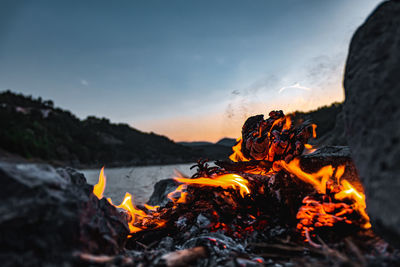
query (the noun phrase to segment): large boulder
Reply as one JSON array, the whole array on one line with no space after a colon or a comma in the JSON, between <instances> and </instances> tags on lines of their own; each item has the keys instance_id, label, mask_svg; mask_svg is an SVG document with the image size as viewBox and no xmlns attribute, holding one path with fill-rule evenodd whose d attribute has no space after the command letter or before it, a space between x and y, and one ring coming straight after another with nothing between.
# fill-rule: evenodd
<instances>
[{"instance_id":1,"label":"large boulder","mask_svg":"<svg viewBox=\"0 0 400 267\"><path fill-rule=\"evenodd\" d=\"M400 245L400 107L400 0L381 3L356 32L352 39L346 65L344 83L346 100L344 105L346 137L351 148L353 157L367 194L367 208L375 230L396 246Z\"/></svg>"},{"instance_id":2,"label":"large boulder","mask_svg":"<svg viewBox=\"0 0 400 267\"><path fill-rule=\"evenodd\" d=\"M64 265L75 261L74 252L82 252L96 254L118 254L123 248L129 231L124 217L104 199L99 200L92 193L93 187L87 184L83 175L70 168L55 169L49 165L39 164L17 164L0 162L0 187L3 191L0 195L0 261L2 266L38 266L49 264Z\"/></svg>"}]
</instances>

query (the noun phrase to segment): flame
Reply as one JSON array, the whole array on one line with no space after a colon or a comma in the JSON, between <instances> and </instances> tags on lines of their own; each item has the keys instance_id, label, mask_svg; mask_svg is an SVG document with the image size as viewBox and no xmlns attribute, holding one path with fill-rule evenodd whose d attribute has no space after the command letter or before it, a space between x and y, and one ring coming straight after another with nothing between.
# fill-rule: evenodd
<instances>
[{"instance_id":1,"label":"flame","mask_svg":"<svg viewBox=\"0 0 400 267\"><path fill-rule=\"evenodd\" d=\"M232 188L234 189L238 189L242 197L251 193L248 187L248 181L239 175L235 174L222 174L224 175L219 175L213 178L198 178L194 179L182 178L175 178L175 180L181 183L193 185L220 187L224 189Z\"/></svg>"},{"instance_id":2,"label":"flame","mask_svg":"<svg viewBox=\"0 0 400 267\"><path fill-rule=\"evenodd\" d=\"M338 166L336 169L329 165L323 167L317 172L309 174L303 171L300 166L300 160L296 158L289 163L282 161L276 163L287 171L306 183L311 184L318 193L322 194L322 201L317 200L308 196L303 199L303 206L301 206L296 216L299 221L297 227L306 237L306 241L312 242L309 233L319 227L333 227L335 223L342 222L349 224L354 223L347 217L355 212L361 217L361 227L367 229L371 227L370 220L366 212L365 195L361 192L357 191L347 180L341 178L346 170L344 165Z\"/></svg>"},{"instance_id":3,"label":"flame","mask_svg":"<svg viewBox=\"0 0 400 267\"><path fill-rule=\"evenodd\" d=\"M120 208L126 211L131 215L131 219L128 223L130 233L134 233L139 231L143 229L141 229L133 225L137 216L145 217L146 215L144 211L136 209L133 204L131 194L127 193L126 194L121 204L114 207Z\"/></svg>"},{"instance_id":4,"label":"flame","mask_svg":"<svg viewBox=\"0 0 400 267\"><path fill-rule=\"evenodd\" d=\"M318 193L325 194L326 192L326 183L333 174L333 169L331 165L325 166L315 173L310 174L303 171L300 166L300 161L297 157L288 163L282 160L277 162L277 164L284 168L288 172L293 174L303 181L312 185L316 189Z\"/></svg>"},{"instance_id":5,"label":"flame","mask_svg":"<svg viewBox=\"0 0 400 267\"><path fill-rule=\"evenodd\" d=\"M288 130L290 129L292 125L292 121L290 116L286 116L284 117L285 119L285 123L282 129L283 130Z\"/></svg>"},{"instance_id":6,"label":"flame","mask_svg":"<svg viewBox=\"0 0 400 267\"><path fill-rule=\"evenodd\" d=\"M234 162L245 161L249 161L249 159L248 159L242 154L241 150L243 141L242 138L239 137L237 140L237 144L236 145L232 147L233 152L234 153L230 155L229 158L231 160Z\"/></svg>"},{"instance_id":7,"label":"flame","mask_svg":"<svg viewBox=\"0 0 400 267\"><path fill-rule=\"evenodd\" d=\"M312 124L311 127L312 125L312 132L313 130L312 135L314 139L317 138L316 130L317 126L316 124Z\"/></svg>"},{"instance_id":8,"label":"flame","mask_svg":"<svg viewBox=\"0 0 400 267\"><path fill-rule=\"evenodd\" d=\"M335 176L337 184L340 184L340 179L344 173L345 169L345 166L343 165L339 165L341 166L338 166L336 171Z\"/></svg>"},{"instance_id":9,"label":"flame","mask_svg":"<svg viewBox=\"0 0 400 267\"><path fill-rule=\"evenodd\" d=\"M103 198L103 193L105 189L106 183L106 177L104 173L104 166L103 166L100 172L98 183L95 185L94 186L93 190L93 194L97 196L99 200L100 199Z\"/></svg>"},{"instance_id":10,"label":"flame","mask_svg":"<svg viewBox=\"0 0 400 267\"><path fill-rule=\"evenodd\" d=\"M295 158L288 163L283 160L273 162L273 168L266 168L261 165L241 171L245 173L267 175L282 169L313 187L318 194L313 194L304 198L296 216L299 221L297 227L305 237L307 241L312 242L311 237L314 230L321 227L333 227L336 223L355 224L365 229L371 228L370 220L366 212L365 193L358 191L348 180L341 178L345 172L345 165L334 167L330 165L325 166L313 173L308 173L302 170L299 158ZM239 195L231 194L231 190L236 190L243 199L251 193L248 180L238 174L228 173L211 175L210 177L188 178L179 175L173 179L181 184L166 196L173 202L167 209L162 209L158 206L151 206L146 204L142 206L135 206L132 195L127 192L120 205L114 205L111 199L107 198L108 202L115 207L127 213L127 222L131 234L147 229L153 229L164 227L168 221L164 219L168 208L177 209L182 204L190 205L192 200L187 189L195 187L212 187L225 189L220 195L229 199L234 207L234 197ZM268 130L267 135L272 138L271 133L276 125L282 130L290 130L292 126L291 116L285 116L274 121ZM232 147L233 153L229 158L234 162L251 161L242 154L243 139L238 137L236 145ZM98 182L93 189L93 194L102 199L106 184L106 178L103 167L100 172ZM211 229L230 229L227 225L219 221L219 216L215 210L211 212L218 222ZM315 150L311 144L305 144L306 153L310 153ZM257 135L262 136L263 127L260 126L258 132L253 133L253 137ZM316 125L312 123L312 135L316 139ZM249 215L249 218L255 220L255 216ZM245 231L250 231L251 226ZM236 225L236 229L241 228ZM239 237L241 233L236 233ZM259 190L260 194L264 192Z\"/></svg>"},{"instance_id":11,"label":"flame","mask_svg":"<svg viewBox=\"0 0 400 267\"><path fill-rule=\"evenodd\" d=\"M271 133L271 132L275 126L279 124L284 121L285 121L285 125L283 126L286 126L287 119L286 121L287 116L280 118L275 120L270 128L269 133ZM291 123L291 121L288 122Z\"/></svg>"},{"instance_id":12,"label":"flame","mask_svg":"<svg viewBox=\"0 0 400 267\"><path fill-rule=\"evenodd\" d=\"M120 205L116 205L112 202L111 198L107 198L108 202L115 207L124 210L128 214L130 218L128 222L130 233L134 233L149 228L145 225L141 227L136 226L139 225L144 221L151 221L147 225L151 225L153 229L161 227L165 225L166 221L156 218L158 214L157 211L160 206L152 206L145 204L145 208L147 209L148 213L143 210L139 209L135 206L133 202L133 198L131 194L127 192L125 196ZM106 184L106 177L104 173L104 166L100 171L98 183L94 186L93 190L93 194L97 196L98 199L102 199Z\"/></svg>"},{"instance_id":13,"label":"flame","mask_svg":"<svg viewBox=\"0 0 400 267\"><path fill-rule=\"evenodd\" d=\"M366 222L361 226L365 229L371 228L370 219L366 212L366 208L365 195L362 193L356 190L347 180L344 180L340 182L343 187L343 190L335 195L336 200L341 200L348 199L354 202L352 206L363 218Z\"/></svg>"},{"instance_id":14,"label":"flame","mask_svg":"<svg viewBox=\"0 0 400 267\"><path fill-rule=\"evenodd\" d=\"M309 149L313 149L313 146L310 144L304 144L304 146L305 148L311 150Z\"/></svg>"},{"instance_id":15,"label":"flame","mask_svg":"<svg viewBox=\"0 0 400 267\"><path fill-rule=\"evenodd\" d=\"M250 159L246 158L241 151L243 143L243 139L240 137L235 141L238 141L236 145L232 147L233 153L228 158L234 162L243 162L250 161ZM292 126L292 120L290 116L289 115L275 120L270 128L269 127L268 136L272 135L271 134L271 133L275 126L280 125L283 123L282 130L289 130ZM258 132L258 137L262 137L262 127L259 127Z\"/></svg>"},{"instance_id":16,"label":"flame","mask_svg":"<svg viewBox=\"0 0 400 267\"><path fill-rule=\"evenodd\" d=\"M235 174L224 174L220 175L216 175L210 178L202 177L194 179L190 179L182 177L176 177L175 180L182 184L178 186L176 190L168 194L168 198L172 200L174 204L173 209L176 209L178 203L186 203L187 199L187 194L186 190L188 186L203 186L220 187L224 189L228 189L231 188L238 191L243 198L246 195L250 194L250 190L248 186L248 181L239 175ZM145 204L144 206L145 210L139 208L134 205L133 198L130 193L126 193L124 198L120 205L115 205L110 198L107 198L108 202L115 207L124 210L129 216L128 223L129 229L131 234L147 229L154 229L162 227L166 224L166 220L160 218L159 206L152 206ZM93 192L99 199L103 198L103 193L106 185L106 181L103 167L100 172L98 183L94 187Z\"/></svg>"},{"instance_id":17,"label":"flame","mask_svg":"<svg viewBox=\"0 0 400 267\"><path fill-rule=\"evenodd\" d=\"M184 191L187 189L187 185L183 184L177 187L177 189L169 193L167 196L170 200L172 200L175 205L174 208L176 208L176 204L181 203L186 203L188 193Z\"/></svg>"}]
</instances>

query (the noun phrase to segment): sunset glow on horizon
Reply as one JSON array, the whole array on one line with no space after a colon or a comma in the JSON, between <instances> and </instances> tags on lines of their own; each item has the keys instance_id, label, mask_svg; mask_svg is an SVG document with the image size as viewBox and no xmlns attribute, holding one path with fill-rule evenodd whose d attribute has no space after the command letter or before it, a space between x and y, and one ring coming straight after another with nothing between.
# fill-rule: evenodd
<instances>
[{"instance_id":1,"label":"sunset glow on horizon","mask_svg":"<svg viewBox=\"0 0 400 267\"><path fill-rule=\"evenodd\" d=\"M267 118L269 112L273 110L283 110L285 114L291 113L297 111L311 111L323 106L328 106L336 102L342 102L344 98L343 88L337 88L337 90L332 89L327 91L330 92L322 96L316 95L309 91L303 92L299 91L295 92L287 90L287 95L278 101L266 101L242 102L246 99L235 99L228 103L223 103L221 106L225 105L226 109L215 112L193 115L182 115L170 118L139 122L131 126L147 132L153 132L164 135L177 142L205 141L212 142L216 142L225 137L237 139L241 134L241 129L246 119L250 116L262 114Z\"/></svg>"}]
</instances>

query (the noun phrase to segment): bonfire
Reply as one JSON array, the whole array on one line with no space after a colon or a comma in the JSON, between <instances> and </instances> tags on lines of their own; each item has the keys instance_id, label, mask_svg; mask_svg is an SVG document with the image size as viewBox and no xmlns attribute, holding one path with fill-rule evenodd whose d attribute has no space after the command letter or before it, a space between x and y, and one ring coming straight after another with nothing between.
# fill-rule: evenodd
<instances>
[{"instance_id":1,"label":"bonfire","mask_svg":"<svg viewBox=\"0 0 400 267\"><path fill-rule=\"evenodd\" d=\"M121 204L115 204L108 197L107 202L125 214L130 233L127 237L127 249L141 250L170 241L176 249L190 248L178 256L173 253L163 259L172 264L177 259L186 263L195 261L199 258L209 258L208 263L222 263L227 260L227 255L234 253L241 255L243 261L257 264L264 263L266 258L276 257L282 259L297 253L333 255L331 250L327 249L327 243L338 244L344 240L354 249L356 247L348 237L367 236L371 235L371 225L366 209L365 195L351 160L335 159L329 162L330 159L313 157L316 149L308 142L316 136L316 125L306 121L293 121L293 115L286 115L281 111L271 111L267 120L261 115L249 117L242 127L242 135L232 149L233 153L227 160L210 163L206 160L199 160L195 167L198 171L191 177L180 176L173 178L177 186L173 191L165 192L167 200L163 206L135 205L132 195L127 192ZM93 193L100 199L104 198L103 194L106 184L106 177L102 168L99 177L99 182L94 186ZM345 255L337 252L335 257L349 260ZM266 248L272 248L273 253L266 253ZM210 255L214 255L215 259L209 259ZM322 252L316 249L325 248Z\"/></svg>"}]
</instances>

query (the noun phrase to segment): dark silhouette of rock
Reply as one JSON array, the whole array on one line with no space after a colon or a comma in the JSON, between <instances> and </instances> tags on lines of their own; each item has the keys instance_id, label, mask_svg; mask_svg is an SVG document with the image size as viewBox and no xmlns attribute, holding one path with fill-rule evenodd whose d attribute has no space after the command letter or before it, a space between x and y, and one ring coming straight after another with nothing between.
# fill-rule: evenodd
<instances>
[{"instance_id":1,"label":"dark silhouette of rock","mask_svg":"<svg viewBox=\"0 0 400 267\"><path fill-rule=\"evenodd\" d=\"M317 138L316 143L318 145L326 145L343 146L347 146L347 139L345 133L344 118L344 114L345 113L341 112L337 114L335 119L332 118L330 119L335 121L335 125L333 129L332 129L322 136Z\"/></svg>"},{"instance_id":2,"label":"dark silhouette of rock","mask_svg":"<svg viewBox=\"0 0 400 267\"><path fill-rule=\"evenodd\" d=\"M52 166L41 164L16 164L0 162L0 187L2 191L0 198L1 203L0 210L0 261L2 266L40 266L46 263L59 265L63 262L70 262L74 260L73 252L82 252L95 254L99 253L112 255L120 252L124 245L129 231L124 218L119 212L104 199L99 200L92 193L93 186L87 184L83 175L70 168L56 170Z\"/></svg>"},{"instance_id":3,"label":"dark silhouette of rock","mask_svg":"<svg viewBox=\"0 0 400 267\"><path fill-rule=\"evenodd\" d=\"M174 180L174 179L170 178L168 179L164 179L158 182L154 185L154 189L152 194L149 199L148 204L151 205L155 206L153 205L163 206L168 203L169 199L167 197L168 194L173 191L178 187L179 183Z\"/></svg>"},{"instance_id":4,"label":"dark silhouette of rock","mask_svg":"<svg viewBox=\"0 0 400 267\"><path fill-rule=\"evenodd\" d=\"M372 220L372 224L376 231L394 244L400 247L400 109L400 1L387 1L379 5L376 9L356 32L352 39L346 66L344 83L346 99L344 109L346 134L354 160L367 193L367 208Z\"/></svg>"}]
</instances>

